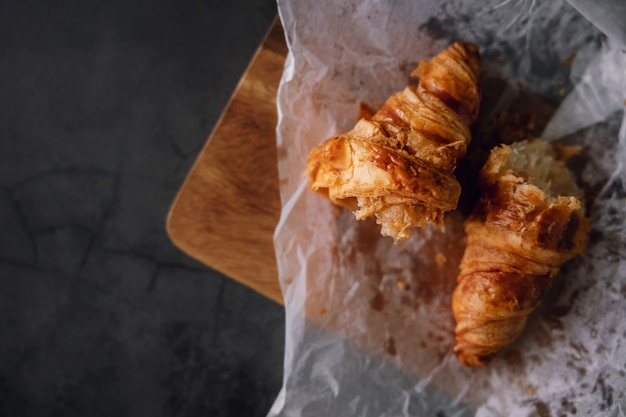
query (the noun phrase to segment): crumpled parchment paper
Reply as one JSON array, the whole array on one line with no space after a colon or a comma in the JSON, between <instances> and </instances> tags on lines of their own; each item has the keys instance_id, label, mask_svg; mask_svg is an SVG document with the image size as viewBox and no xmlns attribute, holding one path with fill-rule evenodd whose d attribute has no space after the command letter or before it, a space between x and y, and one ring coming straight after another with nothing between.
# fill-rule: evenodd
<instances>
[{"instance_id":1,"label":"crumpled parchment paper","mask_svg":"<svg viewBox=\"0 0 626 417\"><path fill-rule=\"evenodd\" d=\"M626 124L623 119L626 94L625 7L621 1L462 1L392 0L338 1L279 0L278 7L290 50L279 90L277 137L282 214L275 235L275 249L286 310L285 370L283 387L268 416L495 416L626 415ZM502 133L491 122L504 112L532 117L534 129L546 139L583 146L572 165L588 195L592 232L587 252L564 265L544 303L530 318L522 335L485 368L474 370L459 365L453 353L454 329L450 300L465 243L462 225L466 212L461 208L447 216L444 227L419 230L406 242L394 245L392 239L379 236L378 226L371 220L357 222L352 214L337 208L307 188L303 172L308 151L332 135L352 128L360 101L375 106L406 85L408 74L421 59L428 59L456 39L478 43L481 52L484 76L482 113L473 140L477 148L494 145L486 139ZM472 179L466 169L461 182L471 189Z\"/></svg>"}]
</instances>

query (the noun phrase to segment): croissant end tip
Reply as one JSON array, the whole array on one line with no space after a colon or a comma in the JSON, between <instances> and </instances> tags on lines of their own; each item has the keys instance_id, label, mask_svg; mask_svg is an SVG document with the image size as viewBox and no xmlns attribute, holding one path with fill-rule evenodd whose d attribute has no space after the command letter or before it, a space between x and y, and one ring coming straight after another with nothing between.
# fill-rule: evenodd
<instances>
[{"instance_id":1,"label":"croissant end tip","mask_svg":"<svg viewBox=\"0 0 626 417\"><path fill-rule=\"evenodd\" d=\"M478 46L475 44L470 42L460 41L456 41L455 44L458 45L469 52L473 54L479 53L478 52Z\"/></svg>"},{"instance_id":2,"label":"croissant end tip","mask_svg":"<svg viewBox=\"0 0 626 417\"><path fill-rule=\"evenodd\" d=\"M495 352L491 353L481 353L473 352L469 351L459 344L454 347L454 352L456 353L458 361L463 365L469 367L476 368L480 368L484 367L492 360L495 355Z\"/></svg>"}]
</instances>

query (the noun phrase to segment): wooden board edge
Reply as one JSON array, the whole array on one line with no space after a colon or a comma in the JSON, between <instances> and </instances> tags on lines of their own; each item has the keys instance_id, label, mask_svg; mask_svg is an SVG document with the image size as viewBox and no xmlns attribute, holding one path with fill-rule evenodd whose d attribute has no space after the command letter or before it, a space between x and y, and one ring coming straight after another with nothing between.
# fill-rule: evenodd
<instances>
[{"instance_id":1,"label":"wooden board edge","mask_svg":"<svg viewBox=\"0 0 626 417\"><path fill-rule=\"evenodd\" d=\"M206 264L206 254L199 254L196 248L185 239L185 224L179 212L180 203L195 171L198 169L204 154L211 145L211 140L222 124L226 113L233 102L245 81L250 69L263 51L275 53L285 57L287 53L286 43L275 41L277 34L284 35L280 20L277 16L264 37L264 41L260 44L234 90L216 124L185 178L170 207L165 220L166 234L174 246L195 260L217 271L258 292L278 304L284 304L281 291L280 295L275 291L263 291L261 286L254 286L235 277L229 276L228 271L222 270L219 266Z\"/></svg>"}]
</instances>

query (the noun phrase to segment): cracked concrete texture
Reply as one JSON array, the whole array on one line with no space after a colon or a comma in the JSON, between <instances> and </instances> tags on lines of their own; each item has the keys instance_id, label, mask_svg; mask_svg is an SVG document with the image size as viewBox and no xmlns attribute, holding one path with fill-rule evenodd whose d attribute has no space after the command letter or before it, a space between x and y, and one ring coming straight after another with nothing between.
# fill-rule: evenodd
<instances>
[{"instance_id":1,"label":"cracked concrete texture","mask_svg":"<svg viewBox=\"0 0 626 417\"><path fill-rule=\"evenodd\" d=\"M30 0L3 5L0 15L0 44L4 53L0 65L0 186L0 316L0 415L39 416L235 416L265 416L282 383L284 315L281 307L196 262L172 246L165 233L165 218L172 200L276 13L276 2L267 0L222 2L210 1L175 2L138 0L101 2L64 0L53 4Z\"/></svg>"}]
</instances>

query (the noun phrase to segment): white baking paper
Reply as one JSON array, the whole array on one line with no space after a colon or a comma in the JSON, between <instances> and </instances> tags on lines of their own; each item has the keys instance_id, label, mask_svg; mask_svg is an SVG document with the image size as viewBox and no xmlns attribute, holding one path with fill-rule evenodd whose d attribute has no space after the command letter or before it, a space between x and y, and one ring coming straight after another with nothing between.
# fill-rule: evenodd
<instances>
[{"instance_id":1,"label":"white baking paper","mask_svg":"<svg viewBox=\"0 0 626 417\"><path fill-rule=\"evenodd\" d=\"M282 213L275 235L276 256L286 309L285 381L269 416L379 417L384 416L497 416L626 415L626 125L623 120L626 83L622 2L550 1L486 1L366 0L330 1L291 0L277 2L290 51L278 94L279 122L277 132ZM530 318L522 335L485 368L475 370L460 366L451 350L454 344L454 321L449 304L464 247L463 210L448 214L444 227L420 230L406 242L397 244L380 234L373 220L357 222L352 214L337 208L307 188L304 173L307 152L333 134L352 128L360 101L375 106L406 85L408 74L421 59L428 59L456 39L478 43L482 55L484 78L500 79L500 84L484 83L484 95L491 102L483 108L478 134L488 131L488 121L528 91L556 107L544 135L546 139L583 146L581 154L572 163L588 194L592 231L587 252L564 265L544 303ZM544 117L550 104L536 108Z\"/></svg>"}]
</instances>

